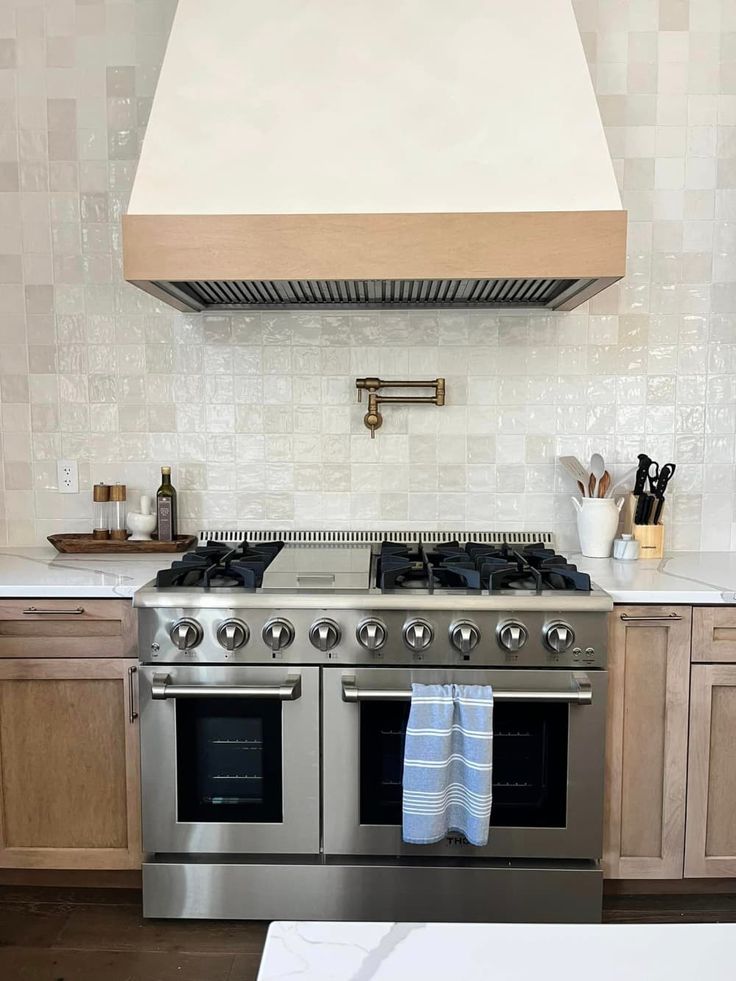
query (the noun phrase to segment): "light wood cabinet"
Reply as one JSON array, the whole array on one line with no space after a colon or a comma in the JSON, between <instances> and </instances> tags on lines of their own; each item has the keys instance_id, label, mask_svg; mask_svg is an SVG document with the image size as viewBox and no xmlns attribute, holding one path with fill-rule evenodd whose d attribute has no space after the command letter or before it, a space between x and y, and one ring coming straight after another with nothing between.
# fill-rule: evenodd
<instances>
[{"instance_id":1,"label":"light wood cabinet","mask_svg":"<svg viewBox=\"0 0 736 981\"><path fill-rule=\"evenodd\" d=\"M611 615L609 637L609 697L607 727L605 824L604 829L604 874L610 878L681 878L683 874L688 731L688 704L690 664L691 609L687 607L650 606L630 607L618 606Z\"/></svg>"},{"instance_id":2,"label":"light wood cabinet","mask_svg":"<svg viewBox=\"0 0 736 981\"><path fill-rule=\"evenodd\" d=\"M139 745L135 614L128 600L3 599L0 603L0 867L23 869L137 869L141 863Z\"/></svg>"},{"instance_id":3,"label":"light wood cabinet","mask_svg":"<svg viewBox=\"0 0 736 981\"><path fill-rule=\"evenodd\" d=\"M723 607L695 607L693 613L692 662L736 662L736 607L721 606Z\"/></svg>"},{"instance_id":4,"label":"light wood cabinet","mask_svg":"<svg viewBox=\"0 0 736 981\"><path fill-rule=\"evenodd\" d=\"M0 659L0 866L18 868L91 869L124 869L140 867L140 833L139 748L136 703L137 661L126 659Z\"/></svg>"},{"instance_id":5,"label":"light wood cabinet","mask_svg":"<svg viewBox=\"0 0 736 981\"><path fill-rule=\"evenodd\" d=\"M692 668L685 869L685 877L736 876L736 756L734 752L736 737L736 664L694 664Z\"/></svg>"}]
</instances>

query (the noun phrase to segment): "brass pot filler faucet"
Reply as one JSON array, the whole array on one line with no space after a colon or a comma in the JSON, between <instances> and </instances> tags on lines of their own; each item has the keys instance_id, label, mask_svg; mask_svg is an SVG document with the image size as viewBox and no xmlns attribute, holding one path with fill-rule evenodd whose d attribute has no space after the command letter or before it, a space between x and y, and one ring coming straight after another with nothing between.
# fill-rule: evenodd
<instances>
[{"instance_id":1,"label":"brass pot filler faucet","mask_svg":"<svg viewBox=\"0 0 736 981\"><path fill-rule=\"evenodd\" d=\"M429 381L417 380L396 380L388 381L373 377L356 378L356 387L358 394L358 402L362 401L362 390L368 390L368 410L364 417L364 422L371 434L371 438L375 438L376 431L383 424L383 416L379 409L379 405L386 403L417 404L433 404L442 407L445 403L445 378L437 378ZM434 389L435 394L431 396L388 396L378 394L379 390L385 388L430 388Z\"/></svg>"}]
</instances>

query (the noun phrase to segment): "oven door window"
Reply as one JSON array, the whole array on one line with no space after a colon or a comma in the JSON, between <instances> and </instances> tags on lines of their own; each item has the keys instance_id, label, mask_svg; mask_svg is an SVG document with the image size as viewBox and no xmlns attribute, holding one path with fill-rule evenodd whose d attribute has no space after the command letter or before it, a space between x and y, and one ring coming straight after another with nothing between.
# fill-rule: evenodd
<instances>
[{"instance_id":1,"label":"oven door window","mask_svg":"<svg viewBox=\"0 0 736 981\"><path fill-rule=\"evenodd\" d=\"M281 702L275 699L210 698L177 699L176 708L177 780L178 820L184 822L278 823L283 820L282 786L282 731Z\"/></svg>"},{"instance_id":2,"label":"oven door window","mask_svg":"<svg viewBox=\"0 0 736 981\"><path fill-rule=\"evenodd\" d=\"M567 802L568 707L562 704L520 703L497 703L494 708L493 779L493 803L490 825L497 827L566 827ZM360 708L360 824L401 825L402 783L405 734L410 705L398 702L364 702Z\"/></svg>"}]
</instances>

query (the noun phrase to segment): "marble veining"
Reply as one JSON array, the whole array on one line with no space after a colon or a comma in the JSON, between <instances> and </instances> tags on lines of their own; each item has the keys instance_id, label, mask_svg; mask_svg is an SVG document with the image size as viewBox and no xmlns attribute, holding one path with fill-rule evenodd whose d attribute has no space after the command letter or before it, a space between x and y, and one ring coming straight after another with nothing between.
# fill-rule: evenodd
<instances>
[{"instance_id":1,"label":"marble veining","mask_svg":"<svg viewBox=\"0 0 736 981\"><path fill-rule=\"evenodd\" d=\"M292 979L311 981L442 981L453 979L469 981L583 981L595 976L597 981L619 981L624 977L637 981L691 981L695 977L706 977L711 981L724 981L733 977L733 952L736 941L736 924L557 925L553 924L479 924L276 922L270 926L257 981Z\"/></svg>"}]
</instances>

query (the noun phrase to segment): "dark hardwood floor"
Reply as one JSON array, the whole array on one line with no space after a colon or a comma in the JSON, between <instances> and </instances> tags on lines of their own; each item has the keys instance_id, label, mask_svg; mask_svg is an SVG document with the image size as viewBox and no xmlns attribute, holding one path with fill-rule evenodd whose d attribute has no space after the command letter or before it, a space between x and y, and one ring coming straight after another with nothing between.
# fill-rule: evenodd
<instances>
[{"instance_id":1,"label":"dark hardwood floor","mask_svg":"<svg viewBox=\"0 0 736 981\"><path fill-rule=\"evenodd\" d=\"M192 981L255 981L266 931L266 924L236 921L144 920L141 915L140 894L137 890L10 886L0 886L0 980L5 981ZM604 921L610 923L655 922L736 922L736 895L720 895L608 896L605 901Z\"/></svg>"}]
</instances>

